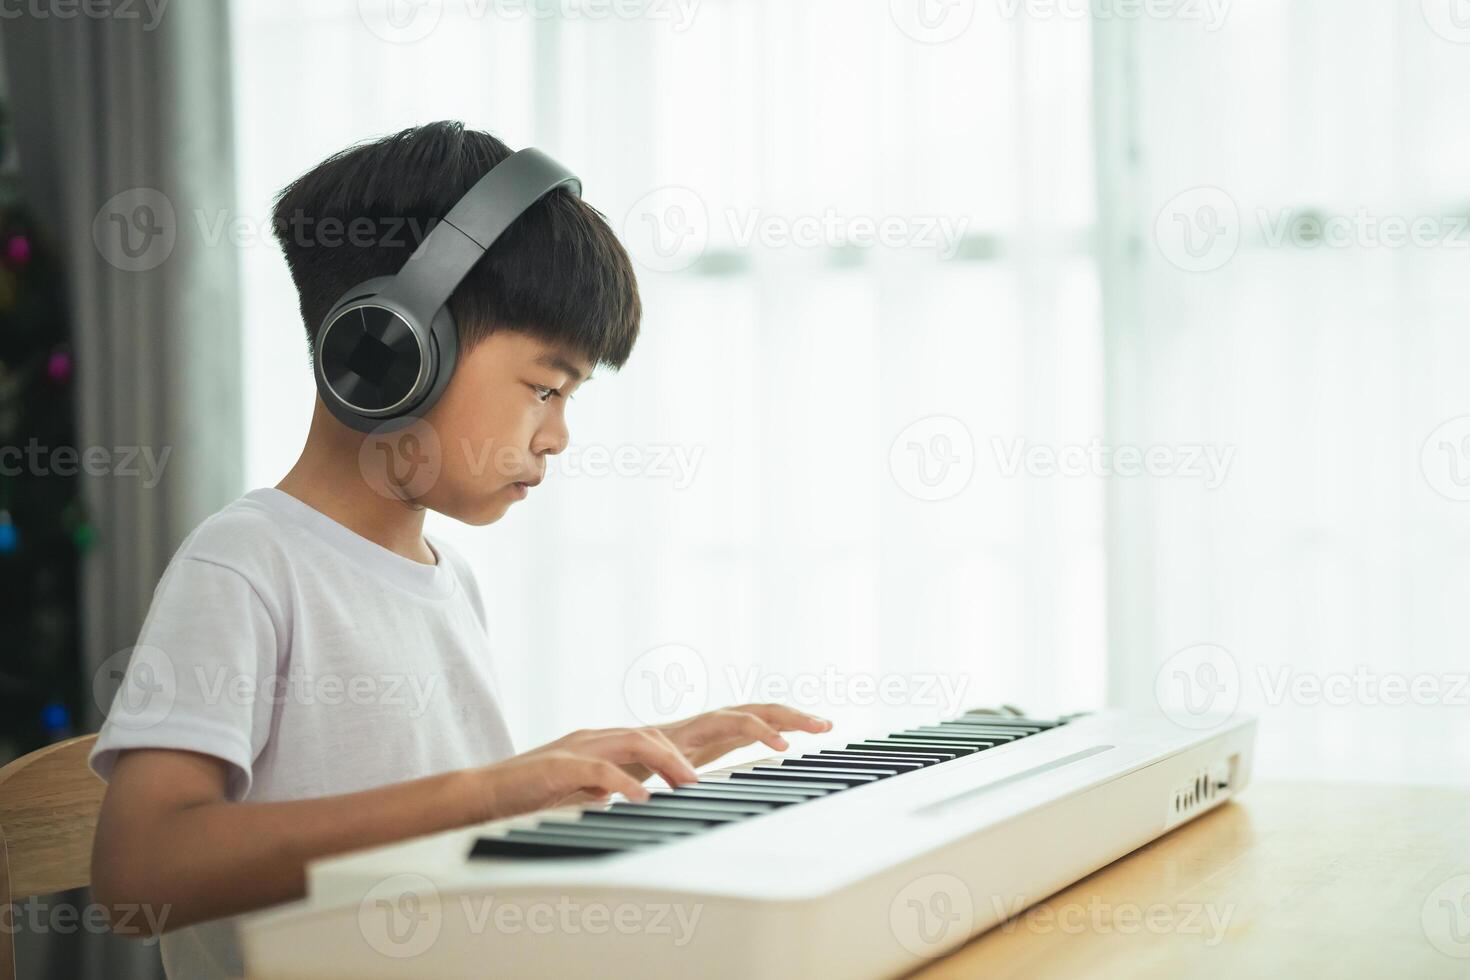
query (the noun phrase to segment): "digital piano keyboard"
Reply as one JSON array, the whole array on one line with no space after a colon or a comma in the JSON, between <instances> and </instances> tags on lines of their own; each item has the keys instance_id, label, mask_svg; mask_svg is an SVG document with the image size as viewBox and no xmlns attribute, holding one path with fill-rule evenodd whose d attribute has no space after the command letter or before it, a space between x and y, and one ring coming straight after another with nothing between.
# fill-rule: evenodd
<instances>
[{"instance_id":1,"label":"digital piano keyboard","mask_svg":"<svg viewBox=\"0 0 1470 980\"><path fill-rule=\"evenodd\" d=\"M1067 719L1037 720L986 711L866 739L825 735L799 751L704 774L696 785L654 791L648 803L624 801L550 810L316 862L309 868L307 898L245 919L241 939L249 977L675 977L887 977L906 973L1237 794L1250 777L1255 724L1251 718L1192 718L1186 728L1160 715L1106 712Z\"/></svg>"}]
</instances>

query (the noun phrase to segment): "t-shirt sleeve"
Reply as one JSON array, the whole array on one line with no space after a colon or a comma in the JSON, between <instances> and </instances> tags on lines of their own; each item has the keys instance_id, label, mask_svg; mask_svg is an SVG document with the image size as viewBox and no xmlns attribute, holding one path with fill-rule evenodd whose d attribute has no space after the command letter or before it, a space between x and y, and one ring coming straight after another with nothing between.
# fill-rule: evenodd
<instances>
[{"instance_id":1,"label":"t-shirt sleeve","mask_svg":"<svg viewBox=\"0 0 1470 980\"><path fill-rule=\"evenodd\" d=\"M115 655L104 665L97 682L119 684L89 761L94 772L108 780L120 751L147 748L188 750L219 758L229 765L228 795L233 801L245 798L251 784L252 764L265 745L271 724L273 679L278 671L278 642L275 621L260 594L245 576L228 566L194 557L176 557L169 565L156 591L135 647Z\"/></svg>"}]
</instances>

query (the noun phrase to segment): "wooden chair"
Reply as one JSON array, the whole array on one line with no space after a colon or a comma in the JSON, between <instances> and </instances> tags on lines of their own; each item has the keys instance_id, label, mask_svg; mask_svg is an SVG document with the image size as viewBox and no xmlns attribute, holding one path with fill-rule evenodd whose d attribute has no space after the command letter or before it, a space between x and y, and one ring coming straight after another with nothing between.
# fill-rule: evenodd
<instances>
[{"instance_id":1,"label":"wooden chair","mask_svg":"<svg viewBox=\"0 0 1470 980\"><path fill-rule=\"evenodd\" d=\"M89 885L92 845L105 785L87 766L87 758L97 737L93 733L52 744L20 758L0 769L0 904L0 915L10 922L11 904L35 896ZM0 928L0 980L14 980L16 973L12 928Z\"/></svg>"}]
</instances>

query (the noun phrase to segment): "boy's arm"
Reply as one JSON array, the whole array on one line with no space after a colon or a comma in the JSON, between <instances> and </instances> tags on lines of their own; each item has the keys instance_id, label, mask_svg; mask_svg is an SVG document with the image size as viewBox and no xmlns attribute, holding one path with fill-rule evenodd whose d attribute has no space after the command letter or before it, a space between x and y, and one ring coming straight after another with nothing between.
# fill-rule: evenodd
<instances>
[{"instance_id":1,"label":"boy's arm","mask_svg":"<svg viewBox=\"0 0 1470 980\"><path fill-rule=\"evenodd\" d=\"M483 768L464 770L339 796L269 803L231 802L226 798L228 764L211 756L179 750L135 749L121 753L113 770L97 827L92 870L94 898L107 910L116 931L148 935L301 897L305 890L305 865L312 859L540 809L584 793L596 798L619 792L635 800L645 800L649 792L620 766L637 765L658 773L671 784L695 781L694 769L662 733L650 729L580 731L535 750Z\"/></svg>"}]
</instances>

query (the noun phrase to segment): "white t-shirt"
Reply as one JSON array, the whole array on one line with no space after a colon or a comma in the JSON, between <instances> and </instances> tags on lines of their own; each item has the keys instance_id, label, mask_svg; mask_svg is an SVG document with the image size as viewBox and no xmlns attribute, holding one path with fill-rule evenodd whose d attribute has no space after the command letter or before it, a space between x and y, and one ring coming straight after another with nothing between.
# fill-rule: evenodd
<instances>
[{"instance_id":1,"label":"white t-shirt","mask_svg":"<svg viewBox=\"0 0 1470 980\"><path fill-rule=\"evenodd\" d=\"M143 748L185 749L217 757L229 764L228 797L241 801L276 801L336 795L493 762L514 754L492 667L483 601L465 559L437 538L425 537L439 560L434 566L413 561L370 541L279 489L253 490L202 523L185 539L164 572L90 762L97 774L107 780L120 750ZM165 932L160 948L169 977L193 979L240 976L243 972L234 917Z\"/></svg>"}]
</instances>

